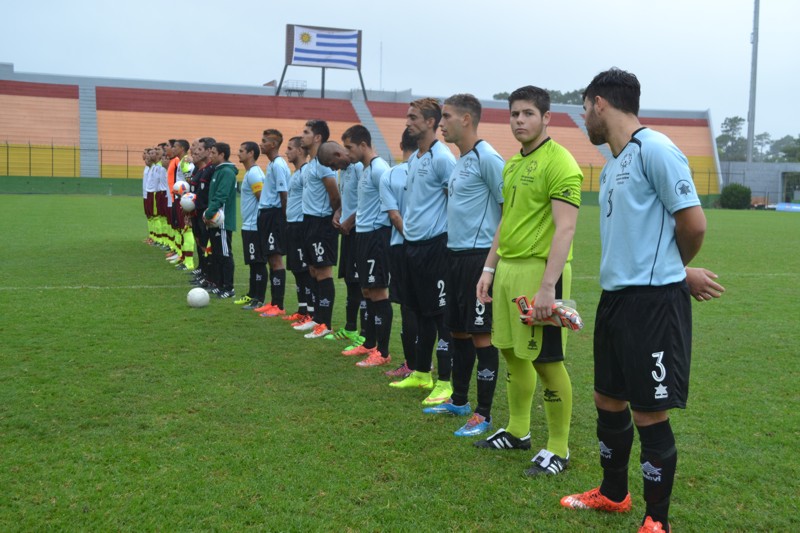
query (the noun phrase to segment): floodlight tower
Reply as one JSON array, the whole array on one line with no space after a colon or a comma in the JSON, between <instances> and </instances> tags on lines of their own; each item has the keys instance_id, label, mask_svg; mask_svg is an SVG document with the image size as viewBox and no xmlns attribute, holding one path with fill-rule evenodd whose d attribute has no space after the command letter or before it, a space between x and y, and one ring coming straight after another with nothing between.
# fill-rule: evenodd
<instances>
[{"instance_id":1,"label":"floodlight tower","mask_svg":"<svg viewBox=\"0 0 800 533\"><path fill-rule=\"evenodd\" d=\"M758 38L759 16L759 6L760 0L754 0L754 7L753 31L751 36L752 48L751 74L750 85L750 93L748 117L747 152L746 158L748 163L752 163L754 143L754 130L755 116L756 96L757 74Z\"/></svg>"}]
</instances>

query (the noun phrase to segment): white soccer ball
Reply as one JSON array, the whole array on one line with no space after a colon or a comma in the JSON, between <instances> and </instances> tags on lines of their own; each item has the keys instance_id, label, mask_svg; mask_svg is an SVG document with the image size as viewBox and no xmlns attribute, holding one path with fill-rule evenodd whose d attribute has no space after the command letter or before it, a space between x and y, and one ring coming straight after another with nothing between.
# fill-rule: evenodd
<instances>
[{"instance_id":1,"label":"white soccer ball","mask_svg":"<svg viewBox=\"0 0 800 533\"><path fill-rule=\"evenodd\" d=\"M190 188L188 183L184 181L176 181L173 186L173 190L174 194L181 196L189 192Z\"/></svg>"},{"instance_id":2,"label":"white soccer ball","mask_svg":"<svg viewBox=\"0 0 800 533\"><path fill-rule=\"evenodd\" d=\"M196 193L186 193L181 197L180 204L183 211L187 213L192 212L195 210Z\"/></svg>"},{"instance_id":3,"label":"white soccer ball","mask_svg":"<svg viewBox=\"0 0 800 533\"><path fill-rule=\"evenodd\" d=\"M210 219L206 219L209 220L209 226L215 228L220 228L224 226L224 211L220 208L215 215Z\"/></svg>"},{"instance_id":4,"label":"white soccer ball","mask_svg":"<svg viewBox=\"0 0 800 533\"><path fill-rule=\"evenodd\" d=\"M190 307L196 308L200 308L204 307L208 305L210 300L209 294L202 288L197 287L190 290L187 295L187 302Z\"/></svg>"}]
</instances>

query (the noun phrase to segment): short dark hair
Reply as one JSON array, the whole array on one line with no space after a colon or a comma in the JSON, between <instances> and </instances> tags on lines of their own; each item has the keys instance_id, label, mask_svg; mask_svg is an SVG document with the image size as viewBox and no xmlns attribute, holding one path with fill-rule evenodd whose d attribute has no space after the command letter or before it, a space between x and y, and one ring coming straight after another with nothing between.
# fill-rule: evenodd
<instances>
[{"instance_id":1,"label":"short dark hair","mask_svg":"<svg viewBox=\"0 0 800 533\"><path fill-rule=\"evenodd\" d=\"M231 151L230 150L230 144L222 142L218 142L214 146L219 154L224 154L224 160L227 161L229 160Z\"/></svg>"},{"instance_id":2,"label":"short dark hair","mask_svg":"<svg viewBox=\"0 0 800 533\"><path fill-rule=\"evenodd\" d=\"M157 144L158 147L163 149L164 147L168 146L168 143L164 142Z\"/></svg>"},{"instance_id":3,"label":"short dark hair","mask_svg":"<svg viewBox=\"0 0 800 533\"><path fill-rule=\"evenodd\" d=\"M178 139L180 140L176 140L174 144L176 144L182 147L185 152L189 152L190 145L188 141L184 139Z\"/></svg>"},{"instance_id":4,"label":"short dark hair","mask_svg":"<svg viewBox=\"0 0 800 533\"><path fill-rule=\"evenodd\" d=\"M593 100L595 96L600 96L606 100L615 108L626 113L630 113L638 116L641 90L637 77L633 74L615 67L614 67L595 76L583 93L583 99Z\"/></svg>"},{"instance_id":5,"label":"short dark hair","mask_svg":"<svg viewBox=\"0 0 800 533\"><path fill-rule=\"evenodd\" d=\"M406 151L412 152L418 149L418 140L410 134L409 130L406 128L403 132L401 139L401 150Z\"/></svg>"},{"instance_id":6,"label":"short dark hair","mask_svg":"<svg viewBox=\"0 0 800 533\"><path fill-rule=\"evenodd\" d=\"M252 141L246 141L241 144L245 151L246 152L252 152L254 155L254 160L257 161L260 155L260 149L258 144Z\"/></svg>"},{"instance_id":7,"label":"short dark hair","mask_svg":"<svg viewBox=\"0 0 800 533\"><path fill-rule=\"evenodd\" d=\"M531 102L540 112L543 115L550 110L550 96L547 90L531 85L527 85L519 88L513 91L508 97L509 109L513 103L520 100Z\"/></svg>"},{"instance_id":8,"label":"short dark hair","mask_svg":"<svg viewBox=\"0 0 800 533\"><path fill-rule=\"evenodd\" d=\"M302 148L302 138L299 136L294 136L289 139L288 143L296 148Z\"/></svg>"},{"instance_id":9,"label":"short dark hair","mask_svg":"<svg viewBox=\"0 0 800 533\"><path fill-rule=\"evenodd\" d=\"M276 138L277 142L278 148L282 145L283 141L283 135L279 130L275 129L265 129L263 132L263 136L271 136Z\"/></svg>"},{"instance_id":10,"label":"short dark hair","mask_svg":"<svg viewBox=\"0 0 800 533\"><path fill-rule=\"evenodd\" d=\"M444 105L454 106L463 112L469 113L472 118L473 123L476 127L479 124L482 110L482 106L480 102L474 95L466 93L459 93L451 96L444 101Z\"/></svg>"},{"instance_id":11,"label":"short dark hair","mask_svg":"<svg viewBox=\"0 0 800 533\"><path fill-rule=\"evenodd\" d=\"M211 150L209 149L213 147L216 145L216 141L214 138L210 137L201 137L198 142L202 143L204 147L205 148Z\"/></svg>"},{"instance_id":12,"label":"short dark hair","mask_svg":"<svg viewBox=\"0 0 800 533\"><path fill-rule=\"evenodd\" d=\"M326 121L318 119L312 119L307 121L305 125L310 128L313 134L321 136L321 142L327 142L330 136L330 131Z\"/></svg>"},{"instance_id":13,"label":"short dark hair","mask_svg":"<svg viewBox=\"0 0 800 533\"><path fill-rule=\"evenodd\" d=\"M342 135L342 141L349 139L353 144L360 145L363 141L367 146L371 147L371 135L368 129L364 126L360 124L356 124L347 129Z\"/></svg>"},{"instance_id":14,"label":"short dark hair","mask_svg":"<svg viewBox=\"0 0 800 533\"><path fill-rule=\"evenodd\" d=\"M431 98L421 98L411 102L410 106L420 111L424 120L432 118L434 119L434 130L438 128L439 123L441 119L441 107L437 99Z\"/></svg>"}]
</instances>

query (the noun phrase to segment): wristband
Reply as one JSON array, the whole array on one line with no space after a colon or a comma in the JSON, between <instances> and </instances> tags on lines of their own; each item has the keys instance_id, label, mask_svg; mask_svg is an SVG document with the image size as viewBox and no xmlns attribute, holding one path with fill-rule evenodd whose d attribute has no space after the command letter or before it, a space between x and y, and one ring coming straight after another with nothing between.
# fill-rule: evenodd
<instances>
[{"instance_id":1,"label":"wristband","mask_svg":"<svg viewBox=\"0 0 800 533\"><path fill-rule=\"evenodd\" d=\"M484 266L483 268L483 272L485 272L493 274L495 273L495 268Z\"/></svg>"}]
</instances>

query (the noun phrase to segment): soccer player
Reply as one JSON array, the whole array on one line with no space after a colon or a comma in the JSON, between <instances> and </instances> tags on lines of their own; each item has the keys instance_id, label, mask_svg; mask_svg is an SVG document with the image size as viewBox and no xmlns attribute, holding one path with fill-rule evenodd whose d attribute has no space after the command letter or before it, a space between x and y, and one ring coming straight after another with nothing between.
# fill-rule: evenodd
<instances>
[{"instance_id":1,"label":"soccer player","mask_svg":"<svg viewBox=\"0 0 800 533\"><path fill-rule=\"evenodd\" d=\"M267 129L262 132L261 150L269 159L264 182L264 188L258 206L258 232L262 240L261 245L268 259L271 300L267 305L255 307L255 310L269 317L285 315L284 306L286 271L282 256L286 253L285 246L286 209L288 185L290 172L287 162L278 154L283 140L283 134L275 129ZM261 297L266 305L265 292Z\"/></svg>"},{"instance_id":2,"label":"soccer player","mask_svg":"<svg viewBox=\"0 0 800 533\"><path fill-rule=\"evenodd\" d=\"M163 165L163 160L166 154L167 143L160 143L154 151L153 158L155 168L151 169L152 175L155 185L156 219L155 224L158 237L156 241L163 250L169 251L167 258L173 255L168 245L168 232L169 196L167 188L167 168Z\"/></svg>"},{"instance_id":3,"label":"soccer player","mask_svg":"<svg viewBox=\"0 0 800 533\"><path fill-rule=\"evenodd\" d=\"M459 147L460 155L448 183L449 198L447 203L449 268L447 283L449 290L447 301L447 325L451 332L453 347L453 395L445 403L424 409L425 413L438 414L468 415L472 412L468 400L469 386L474 365L477 357L477 406L473 415L454 435L467 437L479 435L491 429L491 410L499 367L498 351L491 341L492 311L491 302L485 304L476 298L475 288L479 280L500 219L503 200L503 159L487 142L479 139L477 131L482 109L480 102L472 94L456 94L445 100L442 112L441 132L445 140Z\"/></svg>"},{"instance_id":4,"label":"soccer player","mask_svg":"<svg viewBox=\"0 0 800 533\"><path fill-rule=\"evenodd\" d=\"M216 139L209 137L204 137L197 140L192 153L192 158L194 165L194 169L190 178L190 191L195 193L195 210L192 214L192 226L198 260L198 268L193 271L195 277L190 283L197 286L209 287L215 280L212 276L212 270L207 250L209 239L209 232L202 220L202 215L208 204L208 193L210 183L215 167L211 159L211 149L216 143Z\"/></svg>"},{"instance_id":5,"label":"soccer player","mask_svg":"<svg viewBox=\"0 0 800 533\"><path fill-rule=\"evenodd\" d=\"M178 270L193 270L195 267L193 250L194 248L194 239L191 226L186 223L186 217L180 205L181 195L175 195L173 199L173 211L175 215L176 239L179 250L180 258L176 265ZM175 182L187 182L194 168L193 163L189 154L190 145L188 141L184 139L177 139L173 146L173 156L178 159L175 171Z\"/></svg>"},{"instance_id":6,"label":"soccer player","mask_svg":"<svg viewBox=\"0 0 800 533\"><path fill-rule=\"evenodd\" d=\"M441 117L441 107L434 98L422 98L411 103L407 112L407 130L417 140L419 149L410 157L403 212L404 252L404 271L402 293L410 310L418 315L418 340L416 346L415 371L403 380L390 383L391 387L433 389L429 396L422 401L423 405L437 405L449 399L453 389L450 382L451 362L449 351L450 335L443 322L447 299L446 279L447 275L447 182L455 165L455 159L450 150L435 138ZM437 332L440 336L437 351L438 381L435 387L429 370Z\"/></svg>"},{"instance_id":7,"label":"soccer player","mask_svg":"<svg viewBox=\"0 0 800 533\"><path fill-rule=\"evenodd\" d=\"M547 127L551 117L549 93L540 87L524 86L509 95L510 123L512 132L522 149L506 163L503 173L503 213L476 290L480 301L487 304L494 300L492 342L501 352L508 367L509 421L507 427L474 444L479 448L528 450L531 446L530 423L532 402L538 376L542 383L545 415L548 431L547 445L533 457L533 466L526 471L526 475L559 474L567 467L569 460L568 440L572 407L572 387L564 362L568 329L551 326L529 326L520 322L519 311L512 299L533 293L534 318L541 320L551 316L554 301L570 297L572 245L581 197L582 172L572 155L548 136Z\"/></svg>"},{"instance_id":8,"label":"soccer player","mask_svg":"<svg viewBox=\"0 0 800 533\"><path fill-rule=\"evenodd\" d=\"M586 126L591 143L597 145L608 144L614 157L605 164L600 179L601 295L597 310L594 335L594 399L598 414L597 429L603 478L600 486L587 492L563 497L560 504L569 508L622 512L631 510L631 498L628 489L628 464L636 426L641 444L640 462L646 511L639 532L670 532L669 507L677 460L676 441L669 421L669 409L686 407L690 369L692 320L690 296L686 267L702 247L707 221L697 196L687 159L667 136L641 126L638 117L641 84L634 74L614 68L597 74L583 93Z\"/></svg>"},{"instance_id":9,"label":"soccer player","mask_svg":"<svg viewBox=\"0 0 800 533\"><path fill-rule=\"evenodd\" d=\"M402 216L404 192L407 183L408 167L408 159L419 148L416 139L412 137L406 128L402 134L400 149L403 155L403 162L393 167L382 176L380 188L381 202L381 209L387 213L392 225L392 232L389 253L391 280L390 278L389 295L392 302L400 305L401 321L401 341L405 358L404 362L395 369L386 371L385 375L395 378L403 379L413 372L418 328L416 315L408 310L401 296L401 280L404 274L402 270L403 260L403 223Z\"/></svg>"},{"instance_id":10,"label":"soccer player","mask_svg":"<svg viewBox=\"0 0 800 533\"><path fill-rule=\"evenodd\" d=\"M335 171L321 164L317 157L317 152L321 144L329 139L330 132L327 123L322 120L308 120L301 135L302 146L308 150L310 160L303 170L303 186L302 201L305 231L305 245L303 251L307 259L310 273L316 284L316 303L313 319L309 322L295 326L297 331L309 331L304 336L309 339L320 338L332 332L332 310L335 298L335 287L333 279L332 268L337 262L338 248L338 233L332 223L332 214L341 206Z\"/></svg>"},{"instance_id":11,"label":"soccer player","mask_svg":"<svg viewBox=\"0 0 800 533\"><path fill-rule=\"evenodd\" d=\"M367 305L365 332L365 342L353 350L359 352L346 355L365 355L364 359L355 364L360 367L382 366L390 363L389 345L393 315L388 289L390 280L389 261L389 250L391 235L391 225L387 213L381 209L380 196L381 177L390 169L388 163L377 155L371 145L371 134L367 128L359 124L348 128L342 136L344 148L333 142L326 143L320 150L320 159L324 164L329 162L322 150L336 154L329 163L333 168L343 169L356 159L364 166L363 176L358 183L358 205L356 215L356 255L360 286ZM341 157L343 151L346 155Z\"/></svg>"},{"instance_id":12,"label":"soccer player","mask_svg":"<svg viewBox=\"0 0 800 533\"><path fill-rule=\"evenodd\" d=\"M229 162L230 154L230 146L226 143L217 143L211 149L211 158L215 165L215 169L210 182L208 206L203 214L204 220L207 226L219 209L224 211L224 221L223 226L209 229L212 252L212 258L216 273L215 277L218 281L218 286L211 291L220 298L230 298L235 295L234 284L234 263L231 248L232 233L236 228L236 179L237 171L235 165Z\"/></svg>"},{"instance_id":13,"label":"soccer player","mask_svg":"<svg viewBox=\"0 0 800 533\"><path fill-rule=\"evenodd\" d=\"M144 211L147 221L148 233L148 237L145 241L147 244L154 245L156 236L154 220L155 214L155 197L156 185L152 178L152 170L154 163L152 156L154 148L145 148L142 155L145 166L143 172L143 197Z\"/></svg>"},{"instance_id":14,"label":"soccer player","mask_svg":"<svg viewBox=\"0 0 800 533\"><path fill-rule=\"evenodd\" d=\"M339 171L339 188L341 200L341 208L334 213L333 220L334 227L341 233L340 246L338 277L344 280L347 292L345 310L346 321L345 326L326 336L325 339L349 340L351 344L346 347L342 353L354 350L363 343L365 339L363 335L366 322L366 302L363 297L360 285L356 262L356 230L355 225L358 202L358 187L363 176L364 166L360 161L350 159L346 167ZM362 328L360 334L357 328L357 321L360 313Z\"/></svg>"},{"instance_id":15,"label":"soccer player","mask_svg":"<svg viewBox=\"0 0 800 533\"><path fill-rule=\"evenodd\" d=\"M286 159L296 168L290 178L287 195L286 214L287 225L286 230L287 255L286 264L287 268L291 270L295 279L298 308L297 312L281 317L285 320L291 321L293 326L302 324L311 320L308 306L311 296L311 277L303 253L304 234L302 202L303 180L302 168L307 164L308 153L301 145L301 137L293 137L287 142Z\"/></svg>"},{"instance_id":16,"label":"soccer player","mask_svg":"<svg viewBox=\"0 0 800 533\"><path fill-rule=\"evenodd\" d=\"M164 154L162 158L162 164L167 170L166 176L167 204L168 210L166 227L168 244L172 252L166 259L171 263L177 265L181 260L181 248L179 240L179 215L178 211L179 207L179 203L175 202L175 197L173 188L175 183L177 169L180 159L175 156L175 147L176 139L171 139L164 143Z\"/></svg>"},{"instance_id":17,"label":"soccer player","mask_svg":"<svg viewBox=\"0 0 800 533\"><path fill-rule=\"evenodd\" d=\"M259 213L258 207L264 184L265 175L256 163L260 155L260 148L255 142L249 141L241 144L238 153L239 160L246 170L241 186L242 239L244 258L244 263L249 266L249 286L247 296L233 303L244 304L243 309L252 310L260 307L264 300L266 289L266 265L267 259L261 238L257 229L257 224Z\"/></svg>"}]
</instances>

